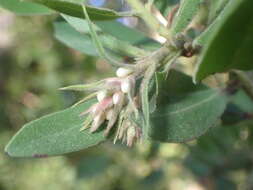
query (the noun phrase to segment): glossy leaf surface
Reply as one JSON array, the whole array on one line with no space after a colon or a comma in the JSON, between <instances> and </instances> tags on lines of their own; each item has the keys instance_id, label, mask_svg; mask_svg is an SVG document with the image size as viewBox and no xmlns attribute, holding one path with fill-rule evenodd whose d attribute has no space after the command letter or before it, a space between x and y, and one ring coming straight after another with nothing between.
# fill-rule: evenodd
<instances>
[{"instance_id":1,"label":"glossy leaf surface","mask_svg":"<svg viewBox=\"0 0 253 190\"><path fill-rule=\"evenodd\" d=\"M205 45L197 67L195 75L195 81L197 82L212 74L219 72L226 72L231 69L235 69L248 70L253 69L252 58L253 60L253 34L253 16L252 12L253 2L252 0L231 0L227 5L221 14L212 25L210 25L206 32L203 33L197 40L200 45Z\"/></svg>"}]
</instances>

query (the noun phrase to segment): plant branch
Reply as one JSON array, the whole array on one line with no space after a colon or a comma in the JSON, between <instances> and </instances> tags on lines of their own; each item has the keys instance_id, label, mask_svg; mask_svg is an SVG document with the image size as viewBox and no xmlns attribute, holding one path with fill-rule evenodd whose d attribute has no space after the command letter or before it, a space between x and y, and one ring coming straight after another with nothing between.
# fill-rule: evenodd
<instances>
[{"instance_id":1,"label":"plant branch","mask_svg":"<svg viewBox=\"0 0 253 190\"><path fill-rule=\"evenodd\" d=\"M245 72L237 70L232 71L235 73L243 86L243 87L245 91L251 98L253 101L253 83L250 78L249 78Z\"/></svg>"},{"instance_id":2,"label":"plant branch","mask_svg":"<svg viewBox=\"0 0 253 190\"><path fill-rule=\"evenodd\" d=\"M147 10L150 11L154 2L154 0L148 0L147 4L146 5Z\"/></svg>"},{"instance_id":3,"label":"plant branch","mask_svg":"<svg viewBox=\"0 0 253 190\"><path fill-rule=\"evenodd\" d=\"M100 41L93 24L90 19L85 5L82 5L85 18L86 18L90 31L90 34L95 45L101 57L108 61L111 65L118 67L133 67L134 65L127 64L121 63L118 62L113 59L109 56L107 54L104 49L102 44L101 41Z\"/></svg>"},{"instance_id":4,"label":"plant branch","mask_svg":"<svg viewBox=\"0 0 253 190\"><path fill-rule=\"evenodd\" d=\"M110 49L114 50L125 55L133 57L141 56L145 56L146 55L151 52L149 52L144 50L130 44L130 43L123 41L119 41L115 38L113 36L101 35L100 34L100 39L102 44L106 47Z\"/></svg>"},{"instance_id":5,"label":"plant branch","mask_svg":"<svg viewBox=\"0 0 253 190\"><path fill-rule=\"evenodd\" d=\"M138 12L139 15L145 22L153 31L158 31L159 34L164 37L170 41L171 41L171 35L168 29L159 22L144 5L139 1L141 0L127 0L127 1L129 4L134 10L134 11Z\"/></svg>"}]
</instances>

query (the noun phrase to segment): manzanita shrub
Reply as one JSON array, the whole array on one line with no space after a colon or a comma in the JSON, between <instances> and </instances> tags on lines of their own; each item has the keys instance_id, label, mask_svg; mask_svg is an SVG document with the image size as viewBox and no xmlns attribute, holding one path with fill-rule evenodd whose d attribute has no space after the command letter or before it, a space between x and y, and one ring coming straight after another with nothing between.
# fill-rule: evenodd
<instances>
[{"instance_id":1,"label":"manzanita shrub","mask_svg":"<svg viewBox=\"0 0 253 190\"><path fill-rule=\"evenodd\" d=\"M208 132L209 128L219 125L222 121L222 116L227 107L228 103L232 101L236 91L243 87L247 97L253 99L253 90L251 80L244 71L253 69L253 0L183 0L179 1L165 0L151 0L147 1L135 0L126 0L132 11L123 12L102 8L92 7L82 0L33 0L29 1L9 0L0 0L0 6L19 15L45 15L58 14L63 19L58 19L54 24L55 37L68 46L87 55L99 56L116 68L115 76L88 84L80 84L61 88L61 90L87 91L91 93L71 107L62 111L48 115L27 124L16 134L6 147L7 154L14 157L42 157L59 155L84 149L106 141L121 142L132 147L136 142L146 140L168 143L180 143L190 141ZM147 27L145 33L121 24L117 19L124 17L136 17L143 21ZM185 68L187 64L194 67L185 74ZM202 80L209 77L210 81ZM218 81L214 83L211 79ZM226 73L221 75L216 73Z\"/></svg>"}]
</instances>

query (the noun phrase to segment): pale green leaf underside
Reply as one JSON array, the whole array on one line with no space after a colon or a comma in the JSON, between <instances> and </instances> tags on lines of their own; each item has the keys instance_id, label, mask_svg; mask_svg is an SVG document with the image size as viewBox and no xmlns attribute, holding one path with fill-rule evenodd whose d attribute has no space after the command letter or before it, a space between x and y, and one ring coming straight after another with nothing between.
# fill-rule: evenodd
<instances>
[{"instance_id":1,"label":"pale green leaf underside","mask_svg":"<svg viewBox=\"0 0 253 190\"><path fill-rule=\"evenodd\" d=\"M210 0L209 17L209 22L212 22L221 12L224 9L225 5L230 1L228 0L212 0L211 2Z\"/></svg>"},{"instance_id":2,"label":"pale green leaf underside","mask_svg":"<svg viewBox=\"0 0 253 190\"><path fill-rule=\"evenodd\" d=\"M15 135L6 147L5 150L7 154L13 157L43 157L59 155L84 149L98 144L104 141L105 139L102 131L91 134L88 130L80 131L82 124L86 117L80 117L79 114L89 108L92 102L92 100L81 105L48 115L27 124Z\"/></svg>"},{"instance_id":3,"label":"pale green leaf underside","mask_svg":"<svg viewBox=\"0 0 253 190\"><path fill-rule=\"evenodd\" d=\"M56 39L67 45L67 46L79 51L88 55L97 56L98 56L98 54L94 45L91 39L88 35L84 35L78 32L74 29L67 23L63 22L55 22L54 25L55 35Z\"/></svg>"},{"instance_id":4,"label":"pale green leaf underside","mask_svg":"<svg viewBox=\"0 0 253 190\"><path fill-rule=\"evenodd\" d=\"M18 0L0 0L0 7L1 7L10 11L18 15L25 15L29 16L34 15L42 15L51 14L55 12L42 5L40 5L30 2L25 2Z\"/></svg>"},{"instance_id":5,"label":"pale green leaf underside","mask_svg":"<svg viewBox=\"0 0 253 190\"><path fill-rule=\"evenodd\" d=\"M95 46L94 45L92 40L88 34L82 33L79 32L67 23L63 22L55 22L54 25L55 35L56 39L63 43L69 47L86 54L89 55L94 56L98 56L98 54ZM123 55L132 56L143 55L144 51L141 49L137 47L132 46L126 42L123 42L114 38L111 36L101 33L100 34L100 39L102 43L106 49L107 54L113 55L117 55L114 53L118 53ZM112 51L107 51L109 49Z\"/></svg>"},{"instance_id":6,"label":"pale green leaf underside","mask_svg":"<svg viewBox=\"0 0 253 190\"><path fill-rule=\"evenodd\" d=\"M159 107L157 111L151 116L152 126L150 133L150 137L154 140L165 142L183 142L191 140L198 137L206 132L210 127L214 126L218 122L220 117L224 111L227 103L227 96L215 89L210 89L208 90L204 90L197 92L191 93L184 97L179 97L172 101L174 102L168 104L164 106Z\"/></svg>"},{"instance_id":7,"label":"pale green leaf underside","mask_svg":"<svg viewBox=\"0 0 253 190\"><path fill-rule=\"evenodd\" d=\"M133 57L142 56L145 54L145 51L137 47L136 47L125 41L120 40L110 35L109 35L97 26L95 22L93 25L94 29L98 34L99 39L103 45L106 49L110 49L114 52L120 53L120 54L129 56ZM62 14L62 15L67 22L76 30L84 35L88 35L89 31L90 33L89 27L87 22L87 18L86 20L74 17L69 16ZM112 28L112 30L118 30L118 28ZM106 22L108 21L103 21Z\"/></svg>"},{"instance_id":8,"label":"pale green leaf underside","mask_svg":"<svg viewBox=\"0 0 253 190\"><path fill-rule=\"evenodd\" d=\"M241 90L236 93L236 94L231 97L231 103L238 107L241 111L251 113L253 113L253 102L250 98L245 92L244 90Z\"/></svg>"},{"instance_id":9,"label":"pale green leaf underside","mask_svg":"<svg viewBox=\"0 0 253 190\"><path fill-rule=\"evenodd\" d=\"M149 96L149 91L150 87L149 85L151 82L152 78L154 75L156 68L156 64L155 64L151 62L150 64L152 64L147 70L144 76L141 86L141 96L142 108L144 119L143 134L145 140L148 136L148 131L150 127L150 113Z\"/></svg>"},{"instance_id":10,"label":"pale green leaf underside","mask_svg":"<svg viewBox=\"0 0 253 190\"><path fill-rule=\"evenodd\" d=\"M181 4L180 2L180 7L174 20L171 27L171 31L174 36L176 34L183 31L188 25L191 21L192 19L196 14L199 8L200 4L202 0L182 0Z\"/></svg>"},{"instance_id":11,"label":"pale green leaf underside","mask_svg":"<svg viewBox=\"0 0 253 190\"><path fill-rule=\"evenodd\" d=\"M76 2L68 0L33 0L33 2L39 3L46 6L51 9L57 11L57 12L66 14L70 16L81 18L85 18L82 7L81 3L78 1ZM115 11L110 9L100 8L90 6L86 6L87 10L88 13L91 20L109 20L119 18L123 16L131 16L131 14L130 13L118 12Z\"/></svg>"}]
</instances>

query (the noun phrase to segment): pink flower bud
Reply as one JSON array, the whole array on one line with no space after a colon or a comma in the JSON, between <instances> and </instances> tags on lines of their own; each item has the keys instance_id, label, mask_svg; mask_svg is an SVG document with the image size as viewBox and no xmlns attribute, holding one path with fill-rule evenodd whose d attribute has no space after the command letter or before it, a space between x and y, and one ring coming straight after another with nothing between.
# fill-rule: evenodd
<instances>
[{"instance_id":1,"label":"pink flower bud","mask_svg":"<svg viewBox=\"0 0 253 190\"><path fill-rule=\"evenodd\" d=\"M94 108L92 110L93 115L95 116L100 113L103 112L104 112L108 109L112 107L113 105L112 97L106 97L108 98L104 98L101 102L97 103L96 107L95 105Z\"/></svg>"}]
</instances>

